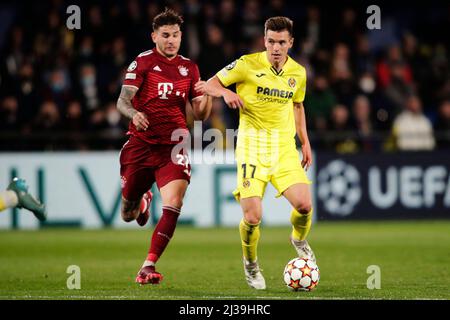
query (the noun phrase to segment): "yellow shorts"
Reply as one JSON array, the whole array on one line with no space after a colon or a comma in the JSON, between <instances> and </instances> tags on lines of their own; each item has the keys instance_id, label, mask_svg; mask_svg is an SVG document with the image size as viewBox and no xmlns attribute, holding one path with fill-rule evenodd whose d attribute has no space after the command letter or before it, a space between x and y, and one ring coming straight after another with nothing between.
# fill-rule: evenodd
<instances>
[{"instance_id":1,"label":"yellow shorts","mask_svg":"<svg viewBox=\"0 0 450 320\"><path fill-rule=\"evenodd\" d=\"M247 198L257 196L263 198L268 181L271 182L278 192L276 197L280 197L284 191L293 185L299 183L310 184L312 183L308 178L304 169L302 168L299 154L296 148L289 148L284 151L282 151L276 161L272 161L263 157L248 157L243 161L237 158L237 187L233 193L237 201L243 198Z\"/></svg>"}]
</instances>

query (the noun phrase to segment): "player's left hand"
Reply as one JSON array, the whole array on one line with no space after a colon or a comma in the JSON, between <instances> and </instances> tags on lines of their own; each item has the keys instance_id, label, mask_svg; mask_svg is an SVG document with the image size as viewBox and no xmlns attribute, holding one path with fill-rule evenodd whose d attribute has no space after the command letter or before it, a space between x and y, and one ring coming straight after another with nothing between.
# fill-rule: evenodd
<instances>
[{"instance_id":1,"label":"player's left hand","mask_svg":"<svg viewBox=\"0 0 450 320\"><path fill-rule=\"evenodd\" d=\"M206 83L207 85L206 81L200 80L194 85L194 89L198 92L203 93L201 94L206 94Z\"/></svg>"},{"instance_id":2,"label":"player's left hand","mask_svg":"<svg viewBox=\"0 0 450 320\"><path fill-rule=\"evenodd\" d=\"M302 162L301 164L303 168L304 168L306 172L312 164L312 154L311 147L309 142L307 142L303 144L301 148L302 152Z\"/></svg>"}]
</instances>

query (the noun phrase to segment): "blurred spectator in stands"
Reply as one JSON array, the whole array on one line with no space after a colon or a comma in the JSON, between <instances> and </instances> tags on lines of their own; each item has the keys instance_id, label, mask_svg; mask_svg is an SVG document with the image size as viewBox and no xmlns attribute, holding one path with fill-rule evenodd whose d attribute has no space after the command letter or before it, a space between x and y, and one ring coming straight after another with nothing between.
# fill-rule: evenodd
<instances>
[{"instance_id":1,"label":"blurred spectator in stands","mask_svg":"<svg viewBox=\"0 0 450 320\"><path fill-rule=\"evenodd\" d=\"M341 104L338 104L333 107L331 114L329 129L333 132L333 136L328 136L328 145L332 148L330 149L340 153L354 153L358 151L358 146L355 137L356 137L354 128L350 122L349 112L346 106Z\"/></svg>"},{"instance_id":2,"label":"blurred spectator in stands","mask_svg":"<svg viewBox=\"0 0 450 320\"><path fill-rule=\"evenodd\" d=\"M335 33L333 39L337 42L341 42L345 44L349 49L353 51L355 43L357 43L357 37L359 33L362 28L357 23L357 17L355 9L348 7L343 9L341 16L340 23L334 29Z\"/></svg>"},{"instance_id":3,"label":"blurred spectator in stands","mask_svg":"<svg viewBox=\"0 0 450 320\"><path fill-rule=\"evenodd\" d=\"M242 37L243 43L240 44L246 46L248 41L252 41L256 37L260 37L263 33L263 24L261 12L261 4L256 0L244 0L244 6L242 16ZM244 47L243 50L247 50Z\"/></svg>"},{"instance_id":4,"label":"blurred spectator in stands","mask_svg":"<svg viewBox=\"0 0 450 320\"><path fill-rule=\"evenodd\" d=\"M237 14L236 6L234 0L221 0L220 4L218 9L220 13L217 18L217 25L222 31L224 35L224 39L231 42L235 43L239 42L240 38L240 34L239 30L241 23Z\"/></svg>"},{"instance_id":5,"label":"blurred spectator in stands","mask_svg":"<svg viewBox=\"0 0 450 320\"><path fill-rule=\"evenodd\" d=\"M403 111L395 118L392 130L393 137L398 150L406 151L410 151L433 150L435 146L435 140L431 121L423 114L421 101L418 96L412 95L406 101L405 106L405 110Z\"/></svg>"},{"instance_id":6,"label":"blurred spectator in stands","mask_svg":"<svg viewBox=\"0 0 450 320\"><path fill-rule=\"evenodd\" d=\"M32 130L36 133L53 133L61 129L61 117L60 112L57 106L52 100L47 100L42 103L40 107L37 115L33 122L33 126Z\"/></svg>"},{"instance_id":7,"label":"blurred spectator in stands","mask_svg":"<svg viewBox=\"0 0 450 320\"><path fill-rule=\"evenodd\" d=\"M17 99L13 96L6 96L2 101L0 107L0 123L1 121L0 130L8 132L14 131L18 131L20 128L19 107Z\"/></svg>"},{"instance_id":8,"label":"blurred spectator in stands","mask_svg":"<svg viewBox=\"0 0 450 320\"><path fill-rule=\"evenodd\" d=\"M104 110L100 108L95 110L90 114L88 122L88 129L93 132L97 132L107 127L106 116L105 110Z\"/></svg>"},{"instance_id":9,"label":"blurred spectator in stands","mask_svg":"<svg viewBox=\"0 0 450 320\"><path fill-rule=\"evenodd\" d=\"M336 98L333 93L329 86L327 78L323 75L316 75L313 81L313 87L306 91L305 105L308 124L309 130L324 131L327 129L327 122L333 108L336 103Z\"/></svg>"},{"instance_id":10,"label":"blurred spectator in stands","mask_svg":"<svg viewBox=\"0 0 450 320\"><path fill-rule=\"evenodd\" d=\"M82 106L79 101L73 100L68 104L65 112L65 116L63 122L63 128L67 135L67 141L64 146L69 149L84 150L88 149L88 145L85 134L86 134L86 121Z\"/></svg>"},{"instance_id":11,"label":"blurred spectator in stands","mask_svg":"<svg viewBox=\"0 0 450 320\"><path fill-rule=\"evenodd\" d=\"M78 66L84 64L92 64L96 62L95 59L93 37L89 35L85 35L81 40L79 47L78 54L74 63Z\"/></svg>"},{"instance_id":12,"label":"blurred spectator in stands","mask_svg":"<svg viewBox=\"0 0 450 320\"><path fill-rule=\"evenodd\" d=\"M294 36L295 38L301 46L301 52L308 57L313 55L319 48L327 47L328 43L324 36L326 29L323 24L324 24L321 14L320 9L315 5L308 5L306 9L306 17L294 23ZM325 70L320 70L321 73Z\"/></svg>"},{"instance_id":13,"label":"blurred spectator in stands","mask_svg":"<svg viewBox=\"0 0 450 320\"><path fill-rule=\"evenodd\" d=\"M435 124L435 129L436 135L437 145L439 149L443 149L450 150L450 98L442 102L439 107L437 120Z\"/></svg>"},{"instance_id":14,"label":"blurred spectator in stands","mask_svg":"<svg viewBox=\"0 0 450 320\"><path fill-rule=\"evenodd\" d=\"M108 35L108 30L105 30L104 19L100 5L94 3L88 10L86 22L86 27L81 29L82 32L87 32L86 34L91 36L93 40L94 51L98 50L100 45L103 44ZM125 26L131 27L129 21L123 21Z\"/></svg>"},{"instance_id":15,"label":"blurred spectator in stands","mask_svg":"<svg viewBox=\"0 0 450 320\"><path fill-rule=\"evenodd\" d=\"M20 106L19 111L21 121L23 121L23 125L30 123L35 116L37 111L36 103L39 103L40 96L39 95L37 86L35 84L36 81L34 67L30 61L25 61L20 67L17 81L13 83L16 85L15 93L18 100Z\"/></svg>"},{"instance_id":16,"label":"blurred spectator in stands","mask_svg":"<svg viewBox=\"0 0 450 320\"><path fill-rule=\"evenodd\" d=\"M14 134L20 132L21 137L23 141L23 130L21 130L23 126L19 113L20 108L17 99L13 96L6 96L4 99L0 100L0 124L1 122L0 131L0 150L15 151L23 151L23 143L19 143L14 140L14 136L11 138L10 134Z\"/></svg>"},{"instance_id":17,"label":"blurred spectator in stands","mask_svg":"<svg viewBox=\"0 0 450 320\"><path fill-rule=\"evenodd\" d=\"M200 37L203 37L203 34L200 34L202 29L201 18L201 5L199 0L188 0L185 4L185 13L183 17L184 18L183 35L184 41L183 39L182 43L187 43L185 53L191 60L197 61L202 46L200 42Z\"/></svg>"},{"instance_id":18,"label":"blurred spectator in stands","mask_svg":"<svg viewBox=\"0 0 450 320\"><path fill-rule=\"evenodd\" d=\"M273 16L288 16L290 12L288 11L287 10L286 5L284 0L270 0L266 11L265 14L266 17Z\"/></svg>"},{"instance_id":19,"label":"blurred spectator in stands","mask_svg":"<svg viewBox=\"0 0 450 320\"><path fill-rule=\"evenodd\" d=\"M83 103L86 107L89 112L90 112L98 108L100 104L100 101L98 96L98 92L96 75L96 70L94 65L87 64L80 67L79 73L79 79L80 83L79 83L81 95L83 99Z\"/></svg>"},{"instance_id":20,"label":"blurred spectator in stands","mask_svg":"<svg viewBox=\"0 0 450 320\"><path fill-rule=\"evenodd\" d=\"M362 73L358 80L358 90L363 94L371 99L375 99L376 90L377 88L376 79L375 79L373 74L369 72L365 72L363 73Z\"/></svg>"},{"instance_id":21,"label":"blurred spectator in stands","mask_svg":"<svg viewBox=\"0 0 450 320\"><path fill-rule=\"evenodd\" d=\"M104 128L99 132L104 140L104 147L107 149L119 149L123 144L123 135L126 130L128 123L127 119L120 114L116 107L116 101L109 101L104 108L104 119L103 124Z\"/></svg>"},{"instance_id":22,"label":"blurred spectator in stands","mask_svg":"<svg viewBox=\"0 0 450 320\"><path fill-rule=\"evenodd\" d=\"M415 93L414 89L409 80L405 76L405 67L404 63L400 61L397 61L390 64L389 80L385 88L384 93L388 103L391 114L396 114L402 110L405 102L409 96Z\"/></svg>"},{"instance_id":23,"label":"blurred spectator in stands","mask_svg":"<svg viewBox=\"0 0 450 320\"><path fill-rule=\"evenodd\" d=\"M447 99L450 95L450 64L449 58L450 48L446 48L443 44L438 44L434 49L433 54L430 60L431 64L431 79L427 83L431 92L430 93L431 97L437 104L444 99Z\"/></svg>"},{"instance_id":24,"label":"blurred spectator in stands","mask_svg":"<svg viewBox=\"0 0 450 320\"><path fill-rule=\"evenodd\" d=\"M69 73L68 69L64 66L53 69L43 77L46 84L44 91L43 99L53 101L61 113L63 109L64 110L69 101L72 99L72 94Z\"/></svg>"},{"instance_id":25,"label":"blurred spectator in stands","mask_svg":"<svg viewBox=\"0 0 450 320\"><path fill-rule=\"evenodd\" d=\"M95 100L106 101L112 100L118 98L115 96L111 96L116 92L111 92L108 88L112 80L116 78L124 65L128 65L130 62L127 56L125 42L125 40L121 35L111 40L111 47L107 54L103 55L99 62L94 65L90 64L87 64L81 67L82 77L81 81L86 81L82 85L84 94L86 101L91 100L92 105L88 108L95 108ZM93 85L87 84L92 82L94 78L95 80Z\"/></svg>"},{"instance_id":26,"label":"blurred spectator in stands","mask_svg":"<svg viewBox=\"0 0 450 320\"><path fill-rule=\"evenodd\" d=\"M217 25L211 24L206 27L206 42L202 49L200 54L198 58L199 69L200 69L202 79L206 79L206 80L215 75L215 73L224 67L224 63L227 59L224 53L223 49L223 45L224 39L222 31Z\"/></svg>"},{"instance_id":27,"label":"blurred spectator in stands","mask_svg":"<svg viewBox=\"0 0 450 320\"><path fill-rule=\"evenodd\" d=\"M365 74L373 74L375 70L375 58L370 49L368 40L367 36L363 34L359 34L356 39L357 43L355 51L355 70L358 75Z\"/></svg>"},{"instance_id":28,"label":"blurred spectator in stands","mask_svg":"<svg viewBox=\"0 0 450 320\"><path fill-rule=\"evenodd\" d=\"M82 107L80 103L76 100L72 100L67 106L64 119L64 129L70 132L84 132L85 128L86 128L85 124L85 120Z\"/></svg>"},{"instance_id":29,"label":"blurred spectator in stands","mask_svg":"<svg viewBox=\"0 0 450 320\"><path fill-rule=\"evenodd\" d=\"M380 142L376 140L376 126L372 118L370 101L365 95L360 95L355 98L352 109L352 114L355 130L356 128L357 138L358 150L364 152L372 152L377 150Z\"/></svg>"},{"instance_id":30,"label":"blurred spectator in stands","mask_svg":"<svg viewBox=\"0 0 450 320\"><path fill-rule=\"evenodd\" d=\"M14 81L16 81L20 66L26 58L23 52L24 48L24 43L23 39L24 37L22 28L18 26L14 26L11 30L7 40L4 47L4 51L1 57L1 70L0 87L4 95L6 93L11 94L14 90Z\"/></svg>"},{"instance_id":31,"label":"blurred spectator in stands","mask_svg":"<svg viewBox=\"0 0 450 320\"><path fill-rule=\"evenodd\" d=\"M377 75L379 79L382 88L386 88L391 82L393 77L398 78L402 80L406 83L411 84L412 80L412 72L410 66L406 62L403 57L401 47L397 44L389 47L387 51L386 58L380 61L377 66ZM399 67L399 69L395 70L398 73L394 74L393 66Z\"/></svg>"},{"instance_id":32,"label":"blurred spectator in stands","mask_svg":"<svg viewBox=\"0 0 450 320\"><path fill-rule=\"evenodd\" d=\"M353 73L351 68L350 59L350 55L348 46L343 43L338 43L334 49L334 51L331 63L331 69L330 78L332 87L337 97L338 102L348 105L352 103L353 98L356 93L356 88L355 84L353 80Z\"/></svg>"},{"instance_id":33,"label":"blurred spectator in stands","mask_svg":"<svg viewBox=\"0 0 450 320\"><path fill-rule=\"evenodd\" d=\"M105 107L105 122L107 131L111 136L120 137L123 135L123 131L127 128L128 122L125 118L121 117L121 115L117 109L115 101L110 101Z\"/></svg>"}]
</instances>

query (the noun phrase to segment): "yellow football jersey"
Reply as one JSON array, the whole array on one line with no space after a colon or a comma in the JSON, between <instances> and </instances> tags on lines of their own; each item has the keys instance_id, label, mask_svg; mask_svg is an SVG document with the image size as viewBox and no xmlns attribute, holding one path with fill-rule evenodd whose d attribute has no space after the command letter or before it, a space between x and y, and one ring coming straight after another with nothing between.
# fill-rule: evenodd
<instances>
[{"instance_id":1,"label":"yellow football jersey","mask_svg":"<svg viewBox=\"0 0 450 320\"><path fill-rule=\"evenodd\" d=\"M278 148L295 147L295 134L296 134L293 103L300 103L304 101L306 86L306 73L305 68L289 57L282 70L278 72L272 66L267 57L266 51L242 56L215 74L225 87L235 83L238 94L244 102L244 109L240 109L240 118L237 149L243 151L249 152L254 155L272 154Z\"/></svg>"}]
</instances>

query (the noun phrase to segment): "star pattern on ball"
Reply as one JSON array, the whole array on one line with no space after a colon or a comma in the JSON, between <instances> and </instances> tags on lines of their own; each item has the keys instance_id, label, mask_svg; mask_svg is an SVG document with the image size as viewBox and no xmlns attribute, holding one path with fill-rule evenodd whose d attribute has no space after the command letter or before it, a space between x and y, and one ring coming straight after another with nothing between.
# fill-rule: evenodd
<instances>
[{"instance_id":1,"label":"star pattern on ball","mask_svg":"<svg viewBox=\"0 0 450 320\"><path fill-rule=\"evenodd\" d=\"M291 279L289 286L295 290L299 289L301 287L300 283L300 279L296 280Z\"/></svg>"},{"instance_id":2,"label":"star pattern on ball","mask_svg":"<svg viewBox=\"0 0 450 320\"><path fill-rule=\"evenodd\" d=\"M286 267L286 273L287 271L290 275L292 271L294 268L295 268L293 264L288 264Z\"/></svg>"},{"instance_id":3,"label":"star pattern on ball","mask_svg":"<svg viewBox=\"0 0 450 320\"><path fill-rule=\"evenodd\" d=\"M310 291L314 289L317 285L318 281L312 281L310 285L307 287L305 288L309 291Z\"/></svg>"},{"instance_id":4,"label":"star pattern on ball","mask_svg":"<svg viewBox=\"0 0 450 320\"><path fill-rule=\"evenodd\" d=\"M302 272L302 277L309 276L311 276L311 273L312 269L307 265L306 265L303 267L298 269Z\"/></svg>"}]
</instances>

